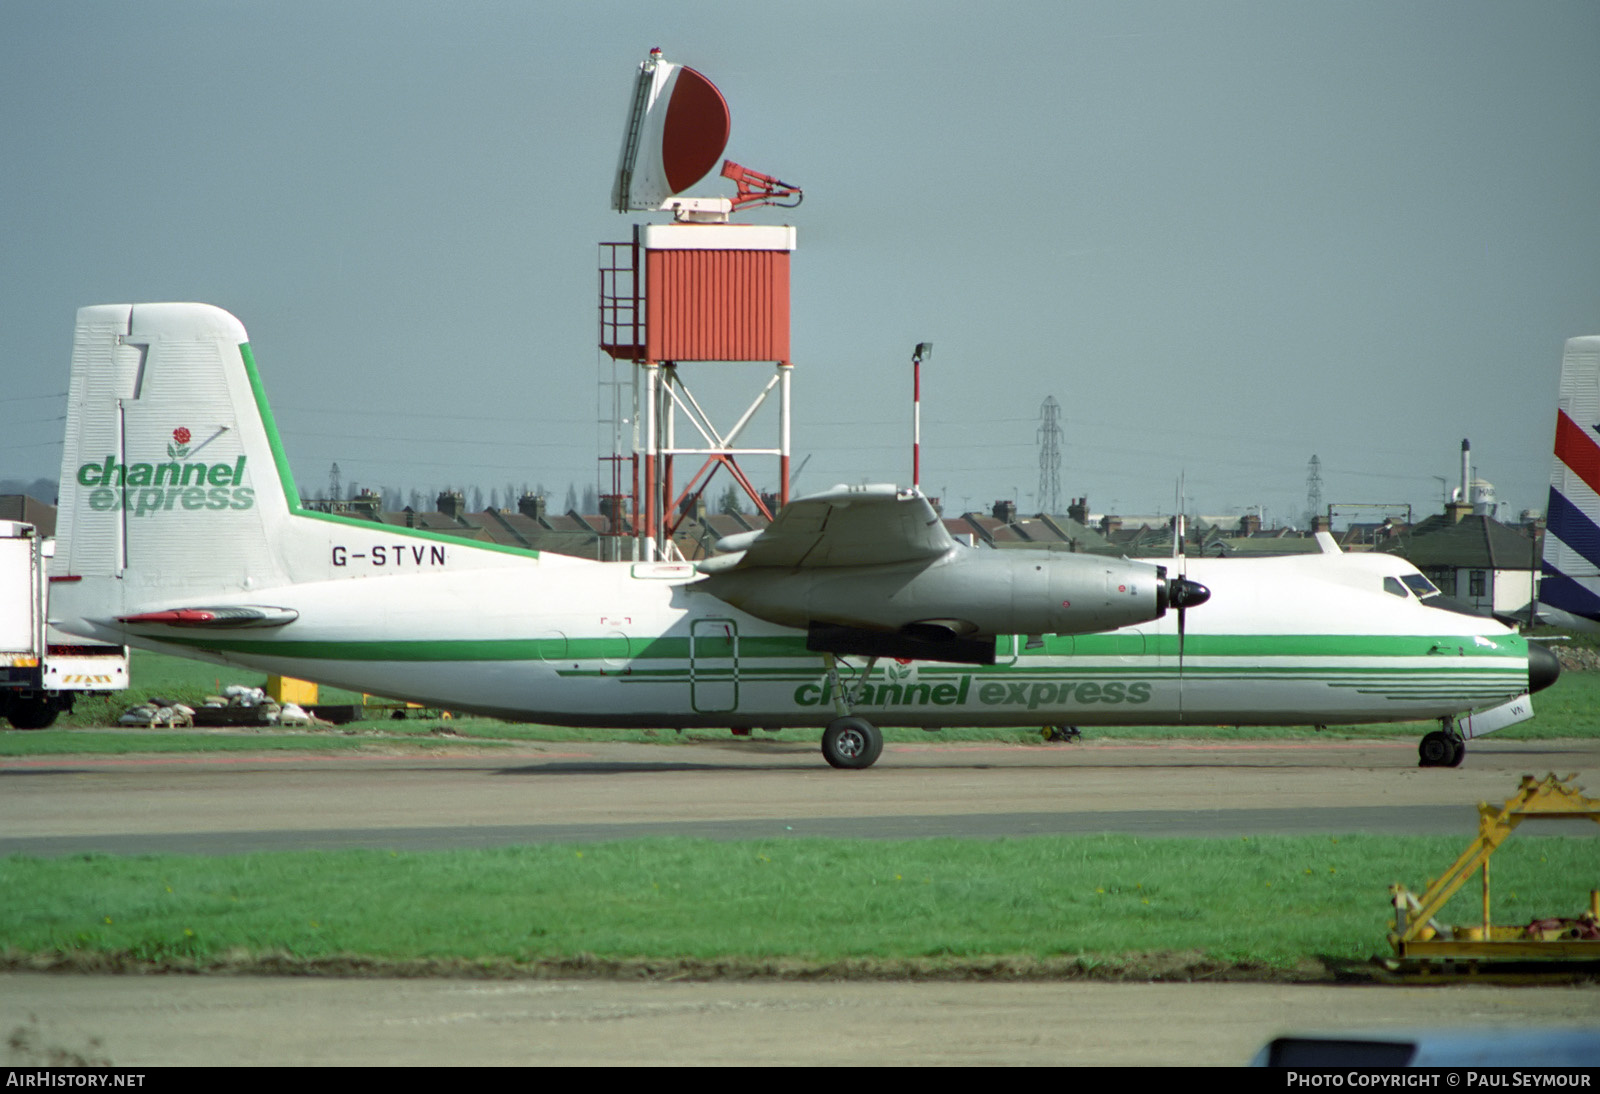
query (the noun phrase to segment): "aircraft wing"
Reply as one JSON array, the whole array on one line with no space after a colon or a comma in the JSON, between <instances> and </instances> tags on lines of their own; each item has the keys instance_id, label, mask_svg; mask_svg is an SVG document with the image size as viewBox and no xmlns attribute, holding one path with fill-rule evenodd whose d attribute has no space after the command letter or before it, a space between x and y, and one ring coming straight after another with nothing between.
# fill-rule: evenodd
<instances>
[{"instance_id":1,"label":"aircraft wing","mask_svg":"<svg viewBox=\"0 0 1600 1094\"><path fill-rule=\"evenodd\" d=\"M1179 588L1187 605L1199 604L1208 594L1200 585L1166 577L1165 569L1148 563L1080 554L959 549L920 490L884 485L842 486L789 503L766 529L727 537L715 544L719 554L696 565L705 578L695 587L761 620L807 631L807 648L824 652L985 664L995 663L996 636L1004 634L1073 634L1115 629L1161 617Z\"/></svg>"},{"instance_id":2,"label":"aircraft wing","mask_svg":"<svg viewBox=\"0 0 1600 1094\"><path fill-rule=\"evenodd\" d=\"M767 528L724 538L716 544L718 555L699 564L704 573L722 573L740 568L817 569L934 561L956 546L926 497L916 489L900 490L890 483L837 487L790 502Z\"/></svg>"}]
</instances>

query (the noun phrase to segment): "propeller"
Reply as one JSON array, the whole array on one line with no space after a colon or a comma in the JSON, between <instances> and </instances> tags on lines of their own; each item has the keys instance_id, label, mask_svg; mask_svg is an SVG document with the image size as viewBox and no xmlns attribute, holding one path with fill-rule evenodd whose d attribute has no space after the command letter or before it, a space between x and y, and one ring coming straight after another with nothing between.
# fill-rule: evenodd
<instances>
[{"instance_id":1,"label":"propeller","mask_svg":"<svg viewBox=\"0 0 1600 1094\"><path fill-rule=\"evenodd\" d=\"M1210 590L1204 585L1186 578L1181 573L1167 582L1167 604L1177 610L1178 620L1178 664L1180 679L1182 674L1186 631L1186 612L1188 608L1198 606L1206 602L1210 596ZM1172 556L1182 569L1186 565L1184 548L1185 520L1183 513L1184 491L1184 475L1180 474L1176 488L1175 508L1172 527L1173 533ZM1165 568L1160 568L1162 576L1165 577Z\"/></svg>"},{"instance_id":2,"label":"propeller","mask_svg":"<svg viewBox=\"0 0 1600 1094\"><path fill-rule=\"evenodd\" d=\"M1169 581L1169 603L1177 610L1178 622L1178 660L1180 677L1182 672L1186 632L1186 613L1188 608L1198 606L1208 601L1211 595L1210 590L1201 583L1179 576Z\"/></svg>"},{"instance_id":3,"label":"propeller","mask_svg":"<svg viewBox=\"0 0 1600 1094\"><path fill-rule=\"evenodd\" d=\"M1176 610L1178 619L1178 647L1179 669L1181 675L1186 637L1186 614L1188 609L1206 603L1212 594L1205 585L1181 575L1168 577L1166 567L1157 567L1158 578L1164 593L1159 602L1162 609L1171 608Z\"/></svg>"}]
</instances>

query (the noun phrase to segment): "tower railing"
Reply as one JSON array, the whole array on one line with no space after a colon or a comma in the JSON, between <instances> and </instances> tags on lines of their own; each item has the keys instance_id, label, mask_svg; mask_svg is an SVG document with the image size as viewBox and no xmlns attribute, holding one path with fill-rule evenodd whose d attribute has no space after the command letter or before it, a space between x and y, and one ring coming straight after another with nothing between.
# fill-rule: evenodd
<instances>
[{"instance_id":1,"label":"tower railing","mask_svg":"<svg viewBox=\"0 0 1600 1094\"><path fill-rule=\"evenodd\" d=\"M639 247L637 240L621 242L604 242L600 244L599 340L602 349L614 359L632 361L642 360L645 346L645 330L642 278L638 262Z\"/></svg>"}]
</instances>

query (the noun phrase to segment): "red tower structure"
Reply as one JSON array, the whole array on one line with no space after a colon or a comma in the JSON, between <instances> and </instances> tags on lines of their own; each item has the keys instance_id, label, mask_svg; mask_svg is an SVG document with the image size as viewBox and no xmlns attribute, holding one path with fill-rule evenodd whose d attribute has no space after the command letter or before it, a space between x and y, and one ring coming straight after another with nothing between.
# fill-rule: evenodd
<instances>
[{"instance_id":1,"label":"red tower structure","mask_svg":"<svg viewBox=\"0 0 1600 1094\"><path fill-rule=\"evenodd\" d=\"M640 71L612 200L618 211L671 211L674 223L635 225L631 241L600 244L600 346L613 359L633 363L631 453L608 456L614 512L618 511L631 464L632 527L614 518L613 527L634 534L637 559L666 559L674 553L672 535L722 468L761 515L773 517L738 458L774 455L778 461L778 501L787 503L790 465L790 257L797 243L793 226L729 224L732 211L754 205L796 205L799 189L728 161L721 172L739 187L736 198L680 198L677 193L700 180L724 148L729 127L726 104L713 85L695 70L668 64L654 50ZM696 362L768 362L774 370L738 419L728 428L718 427L689 388L684 366ZM747 426L776 392L778 436L766 445L742 442ZM699 464L679 485L677 458L686 456ZM688 423L690 439L678 439L679 418Z\"/></svg>"}]
</instances>

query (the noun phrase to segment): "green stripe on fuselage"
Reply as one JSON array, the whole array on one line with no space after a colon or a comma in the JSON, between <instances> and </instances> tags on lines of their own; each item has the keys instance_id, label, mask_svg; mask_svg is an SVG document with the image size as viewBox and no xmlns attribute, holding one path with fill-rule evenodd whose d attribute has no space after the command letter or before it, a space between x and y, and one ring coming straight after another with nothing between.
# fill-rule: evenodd
<instances>
[{"instance_id":1,"label":"green stripe on fuselage","mask_svg":"<svg viewBox=\"0 0 1600 1094\"><path fill-rule=\"evenodd\" d=\"M1183 651L1185 658L1222 657L1412 657L1430 655L1438 657L1527 657L1525 640L1511 634L1480 642L1473 636L1385 635L1226 635L1189 634L1184 640ZM1127 651L1127 634L1109 633L1074 636L1070 653L1056 654L1046 650L1022 650L1022 657L1156 656L1177 658L1179 650L1177 634L1146 634L1143 654Z\"/></svg>"},{"instance_id":2,"label":"green stripe on fuselage","mask_svg":"<svg viewBox=\"0 0 1600 1094\"><path fill-rule=\"evenodd\" d=\"M1516 636L1498 637L1492 646L1479 646L1458 636L1195 636L1186 639L1184 672L1202 675L1246 672L1272 674L1404 672L1457 674L1467 658L1526 658L1525 642ZM160 641L229 653L325 660L414 662L642 660L647 661L688 661L691 643L687 637L626 638L621 636L590 638L457 639L338 641L250 638L209 634L161 636ZM1176 669L1176 636L1157 636L1163 649L1159 654L1097 654L1093 640L1111 636L1077 636L1074 653L1044 655L1026 651L1018 662L989 667L925 664L918 671L990 672L1021 676L1074 670L1073 661L1108 656L1125 658L1124 666L1150 672L1159 656L1162 669ZM749 663L778 658L821 657L806 648L804 635L740 637L736 651L743 672ZM1309 665L1205 665L1192 662L1200 657L1261 660L1294 657L1312 660ZM1314 664L1322 658L1404 659L1412 664L1344 666ZM1461 650L1461 654L1429 654L1439 647ZM1117 666L1081 666L1097 672L1114 671ZM1064 664L1039 664L1047 656ZM1170 655L1164 648L1169 637L1173 640Z\"/></svg>"},{"instance_id":3,"label":"green stripe on fuselage","mask_svg":"<svg viewBox=\"0 0 1600 1094\"><path fill-rule=\"evenodd\" d=\"M294 516L384 532L402 537L428 540L533 558L539 557L539 551L423 529L407 528L362 518L310 510L303 507L290 466L257 370L249 343L240 343L239 349L246 373L290 514Z\"/></svg>"}]
</instances>

